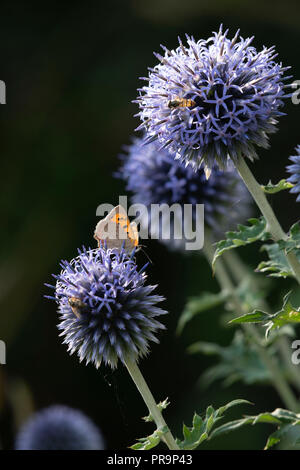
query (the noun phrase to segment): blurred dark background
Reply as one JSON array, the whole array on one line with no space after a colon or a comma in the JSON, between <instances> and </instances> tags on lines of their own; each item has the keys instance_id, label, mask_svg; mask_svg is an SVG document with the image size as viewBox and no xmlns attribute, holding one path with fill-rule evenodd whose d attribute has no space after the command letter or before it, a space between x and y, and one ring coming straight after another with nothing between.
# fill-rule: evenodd
<instances>
[{"instance_id":1,"label":"blurred dark background","mask_svg":"<svg viewBox=\"0 0 300 470\"><path fill-rule=\"evenodd\" d=\"M295 79L300 78L299 37L299 1L284 1L187 0L113 1L108 2L60 3L54 8L53 2L31 3L2 2L0 20L1 80L5 81L7 89L7 104L0 107L1 187L0 339L7 343L7 364L0 366L0 438L3 448L12 448L15 431L32 410L59 403L81 409L91 417L103 431L109 448L121 448L132 444L136 439L152 432L152 426L140 420L147 410L122 365L114 373L104 367L97 371L93 366L80 365L76 357L70 357L58 337L55 305L42 297L49 293L43 282L51 282L51 273L58 273L60 258L71 259L82 244L94 246L92 235L97 219L95 215L97 206L103 202L117 204L119 194L125 194L124 185L111 176L118 167L118 155L123 145L128 143L138 122L133 116L138 110L132 102L141 83L137 78L145 75L147 67L157 63L152 53L163 43L170 48L177 47L177 36L188 32L198 38L206 38L223 22L233 36L238 27L243 36L256 35L255 47L275 44L284 65L292 65ZM197 255L187 256L170 252L156 241L148 241L146 250L154 263L149 270L150 281L159 284L158 291L167 298L164 305L171 314L164 318L168 328L161 336L161 345L153 345L150 357L141 362L141 368L156 398L160 400L169 397L171 404L165 414L168 421L179 437L182 421L191 424L194 409L201 413L210 402L217 407L237 397L247 398L256 404L255 413L282 405L274 390L267 386L245 386L238 383L226 389L218 382L205 391L196 387L197 378L214 360L206 357L186 355L186 346L199 339L227 345L234 333L220 324L220 308L199 316L188 326L181 337L175 337L176 324L187 297L204 290L218 291L218 287L203 259ZM260 152L261 158L253 170L261 183L286 177L285 167L299 139L299 108L289 101L285 108L287 116L281 119L279 132L271 138L271 150ZM211 442L210 448L248 449L262 448L269 429L256 427ZM297 219L297 205L289 193L273 197L272 201L285 228ZM259 260L255 247L241 250L241 254L254 268ZM275 284L273 299L282 294ZM141 252L138 261L142 264L147 261ZM251 409L242 408L238 412L253 413Z\"/></svg>"}]
</instances>

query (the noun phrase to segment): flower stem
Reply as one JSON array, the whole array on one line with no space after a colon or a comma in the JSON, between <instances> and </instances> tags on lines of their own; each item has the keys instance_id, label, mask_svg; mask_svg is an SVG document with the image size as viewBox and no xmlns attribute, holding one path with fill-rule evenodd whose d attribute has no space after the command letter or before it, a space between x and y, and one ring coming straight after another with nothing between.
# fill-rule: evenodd
<instances>
[{"instance_id":1,"label":"flower stem","mask_svg":"<svg viewBox=\"0 0 300 470\"><path fill-rule=\"evenodd\" d=\"M261 342L261 338L255 326L251 324L241 324L242 328L251 336L256 347L257 352L265 366L270 373L272 382L282 400L286 407L295 412L299 412L300 407L297 400L288 384L282 374L280 369L274 359L270 356L269 351L262 346ZM236 295L235 287L220 257L216 262L215 267L215 271L216 277L220 285L221 289L229 293L234 308L239 314L246 313L243 303L237 294ZM203 250L206 257L211 266L214 254L214 251L211 244L209 232L206 232Z\"/></svg>"},{"instance_id":2,"label":"flower stem","mask_svg":"<svg viewBox=\"0 0 300 470\"><path fill-rule=\"evenodd\" d=\"M278 221L261 187L257 182L246 163L244 158L240 157L235 165L239 173L261 212L267 222L268 228L275 242L279 240L285 240L287 236ZM285 255L289 264L290 265L299 284L300 284L300 264L294 252L291 252Z\"/></svg>"},{"instance_id":3,"label":"flower stem","mask_svg":"<svg viewBox=\"0 0 300 470\"><path fill-rule=\"evenodd\" d=\"M179 450L179 448L160 411L158 408L153 396L136 362L130 359L131 358L126 358L125 363L128 371L141 395L144 401L148 408L149 412L157 426L159 430L167 429L167 431L163 433L162 439L166 444L170 450Z\"/></svg>"}]
</instances>

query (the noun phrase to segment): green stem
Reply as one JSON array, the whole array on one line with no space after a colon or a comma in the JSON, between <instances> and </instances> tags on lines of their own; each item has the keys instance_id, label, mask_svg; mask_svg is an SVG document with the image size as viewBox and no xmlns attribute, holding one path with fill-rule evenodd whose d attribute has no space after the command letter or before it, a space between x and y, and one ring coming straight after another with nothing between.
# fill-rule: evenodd
<instances>
[{"instance_id":1,"label":"green stem","mask_svg":"<svg viewBox=\"0 0 300 470\"><path fill-rule=\"evenodd\" d=\"M223 256L225 263L225 265L232 276L234 281L237 286L245 279L249 279L249 288L255 292L255 293L259 290L259 286L257 284L256 277L253 273L249 268L249 267L245 265L237 253L235 251L237 250L231 250L224 253ZM269 312L270 308L264 298L259 300L259 307ZM250 305L250 308L255 307Z\"/></svg>"},{"instance_id":2,"label":"green stem","mask_svg":"<svg viewBox=\"0 0 300 470\"><path fill-rule=\"evenodd\" d=\"M248 325L245 324L240 326L252 337L258 353L261 359L271 374L273 384L286 407L295 412L299 412L299 405L297 400L273 358L269 354L268 350L263 347L261 343L261 338L255 326L250 324ZM227 271L220 257L215 264L215 274L222 290L227 291L229 294L234 308L239 314L246 313L244 305L236 293L234 284L233 284ZM206 232L203 250L206 257L211 266L214 254L214 252L210 240L210 234Z\"/></svg>"},{"instance_id":3,"label":"green stem","mask_svg":"<svg viewBox=\"0 0 300 470\"><path fill-rule=\"evenodd\" d=\"M240 257L236 252L238 250L230 250L224 252L223 256L225 260L225 263L231 272L233 277L233 278L237 284L241 282L245 277L250 277L251 275L251 281L253 277L254 278L252 271L244 264Z\"/></svg>"},{"instance_id":4,"label":"green stem","mask_svg":"<svg viewBox=\"0 0 300 470\"><path fill-rule=\"evenodd\" d=\"M148 408L149 412L157 426L158 430L167 430L163 435L162 439L166 444L170 450L180 450L164 419L159 409L158 408L153 396L136 362L131 360L130 358L127 358L125 362L128 371L141 395L144 401Z\"/></svg>"},{"instance_id":5,"label":"green stem","mask_svg":"<svg viewBox=\"0 0 300 470\"><path fill-rule=\"evenodd\" d=\"M267 221L268 229L273 237L274 241L285 240L287 236L278 221L261 187L257 182L246 163L244 158L240 157L235 165L239 173L261 212ZM299 284L300 284L300 264L294 252L291 252L287 254L285 253L286 258Z\"/></svg>"}]
</instances>

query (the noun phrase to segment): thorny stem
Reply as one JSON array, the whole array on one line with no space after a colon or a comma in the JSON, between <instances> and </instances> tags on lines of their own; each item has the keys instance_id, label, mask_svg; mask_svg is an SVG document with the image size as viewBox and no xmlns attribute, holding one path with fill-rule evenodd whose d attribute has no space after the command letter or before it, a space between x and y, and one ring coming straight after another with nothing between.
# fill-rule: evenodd
<instances>
[{"instance_id":1,"label":"thorny stem","mask_svg":"<svg viewBox=\"0 0 300 470\"><path fill-rule=\"evenodd\" d=\"M244 158L240 157L235 165L239 173L265 219L266 219L268 228L275 242L279 240L285 240L287 236L278 221L261 187L257 182L246 163ZM289 254L284 253L286 258L294 273L295 277L300 285L300 264L294 252L292 250Z\"/></svg>"},{"instance_id":2,"label":"thorny stem","mask_svg":"<svg viewBox=\"0 0 300 470\"><path fill-rule=\"evenodd\" d=\"M276 363L267 350L262 346L260 335L254 325L241 325L246 332L252 337L258 353L261 359L271 374L273 384L286 407L295 412L299 412L299 405L297 400L282 374ZM216 261L215 268L215 274L222 290L229 293L234 308L239 314L246 313L243 303L237 294L236 295L235 287L221 259L220 258ZM212 264L214 253L211 243L209 232L205 232L205 240L203 248L203 251L210 265Z\"/></svg>"},{"instance_id":3,"label":"thorny stem","mask_svg":"<svg viewBox=\"0 0 300 470\"><path fill-rule=\"evenodd\" d=\"M162 439L166 444L170 450L179 450L179 448L160 411L158 408L153 396L136 362L128 358L125 360L125 364L129 373L132 378L144 401L148 408L149 412L157 426L158 430L165 431L162 437Z\"/></svg>"}]
</instances>

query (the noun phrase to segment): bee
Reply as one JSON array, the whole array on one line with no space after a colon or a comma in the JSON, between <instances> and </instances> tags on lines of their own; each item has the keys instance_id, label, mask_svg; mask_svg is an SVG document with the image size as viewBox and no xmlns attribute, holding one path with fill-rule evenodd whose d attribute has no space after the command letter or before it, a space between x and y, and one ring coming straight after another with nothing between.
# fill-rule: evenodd
<instances>
[{"instance_id":1,"label":"bee","mask_svg":"<svg viewBox=\"0 0 300 470\"><path fill-rule=\"evenodd\" d=\"M191 99L179 98L175 98L175 99L168 102L168 107L172 109L172 108L183 107L191 107L196 106L196 102L195 101Z\"/></svg>"},{"instance_id":2,"label":"bee","mask_svg":"<svg viewBox=\"0 0 300 470\"><path fill-rule=\"evenodd\" d=\"M76 297L72 297L68 298L69 305L71 306L72 311L77 318L80 318L82 312L86 309L87 305L78 298Z\"/></svg>"}]
</instances>

